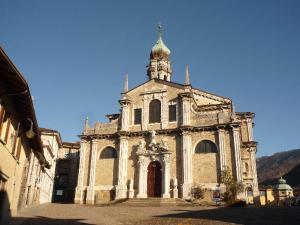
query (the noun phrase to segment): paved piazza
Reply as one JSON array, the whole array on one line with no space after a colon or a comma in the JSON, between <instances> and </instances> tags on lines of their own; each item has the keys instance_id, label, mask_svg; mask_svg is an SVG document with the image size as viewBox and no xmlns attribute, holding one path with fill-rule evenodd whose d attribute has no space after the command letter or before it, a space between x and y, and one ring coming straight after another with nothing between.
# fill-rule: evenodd
<instances>
[{"instance_id":1,"label":"paved piazza","mask_svg":"<svg viewBox=\"0 0 300 225\"><path fill-rule=\"evenodd\" d=\"M95 224L108 225L117 225L121 224L128 225L141 225L145 224L154 225L162 225L169 224L180 225L203 224L245 224L249 225L256 224L271 224L269 225L282 224L286 225L293 224L300 224L300 207L282 208L225 208L203 207L140 207L116 206L105 206L101 207L67 204L46 204L34 207L23 210L19 216L13 219L9 225L35 225L39 224L48 225L91 225Z\"/></svg>"}]
</instances>

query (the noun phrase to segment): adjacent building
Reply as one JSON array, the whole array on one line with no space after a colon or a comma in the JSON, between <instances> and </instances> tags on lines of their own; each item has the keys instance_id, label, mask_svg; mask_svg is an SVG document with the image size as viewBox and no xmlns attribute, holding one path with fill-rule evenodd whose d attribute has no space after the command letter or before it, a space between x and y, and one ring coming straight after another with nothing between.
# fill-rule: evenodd
<instances>
[{"instance_id":1,"label":"adjacent building","mask_svg":"<svg viewBox=\"0 0 300 225\"><path fill-rule=\"evenodd\" d=\"M0 46L0 160L0 222L7 220L11 216L16 215L19 209L32 203L37 200L37 190L36 186L38 175L41 171L51 168L45 157L43 148L39 132L38 125L32 100L29 88L27 82Z\"/></svg>"},{"instance_id":2,"label":"adjacent building","mask_svg":"<svg viewBox=\"0 0 300 225\"><path fill-rule=\"evenodd\" d=\"M78 141L78 143L62 142L62 148L60 148L58 158L56 162L56 168L54 188L53 198L53 202L70 203L74 203L75 191L77 185L77 181L79 164L79 155L80 145Z\"/></svg>"},{"instance_id":3,"label":"adjacent building","mask_svg":"<svg viewBox=\"0 0 300 225\"><path fill-rule=\"evenodd\" d=\"M45 170L41 175L39 179L40 187L40 194L39 203L48 203L52 201L53 190L54 186L55 173L57 162L58 157L60 149L63 147L62 142L62 140L59 132L58 131L46 128L40 128L42 143L43 143L44 153L46 159L49 163L51 167L50 169L45 169Z\"/></svg>"},{"instance_id":4,"label":"adjacent building","mask_svg":"<svg viewBox=\"0 0 300 225\"><path fill-rule=\"evenodd\" d=\"M189 80L189 74L187 66L184 84L176 83L172 81L173 74L170 57L171 52L163 42L160 34L158 39L151 51L147 69L147 81L131 89L128 89L128 79L126 75L124 89L120 101L120 113L106 115L110 122L104 123L97 122L94 126L90 127L87 120L81 136L80 163L78 177L78 184L76 189L75 202L93 204L114 199L155 197L162 198L178 198L189 199L193 184L199 184L208 190L222 189L221 178L221 172L227 168L235 177L245 185L245 191L238 197L246 199L249 192L255 197L259 197L256 166L256 159L257 143L253 139L254 112L235 112L232 99L207 92L201 89L193 87Z\"/></svg>"}]
</instances>

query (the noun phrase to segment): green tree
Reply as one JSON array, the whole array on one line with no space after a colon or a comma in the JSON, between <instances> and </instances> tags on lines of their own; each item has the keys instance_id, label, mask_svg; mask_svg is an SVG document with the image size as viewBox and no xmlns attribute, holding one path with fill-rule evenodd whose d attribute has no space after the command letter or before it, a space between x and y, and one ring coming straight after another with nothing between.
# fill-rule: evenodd
<instances>
[{"instance_id":1,"label":"green tree","mask_svg":"<svg viewBox=\"0 0 300 225\"><path fill-rule=\"evenodd\" d=\"M226 168L221 173L222 184L223 183L225 184L226 190L224 194L225 201L230 204L234 203L238 194L243 192L244 188L244 186L242 182L236 180L232 175L228 167Z\"/></svg>"}]
</instances>

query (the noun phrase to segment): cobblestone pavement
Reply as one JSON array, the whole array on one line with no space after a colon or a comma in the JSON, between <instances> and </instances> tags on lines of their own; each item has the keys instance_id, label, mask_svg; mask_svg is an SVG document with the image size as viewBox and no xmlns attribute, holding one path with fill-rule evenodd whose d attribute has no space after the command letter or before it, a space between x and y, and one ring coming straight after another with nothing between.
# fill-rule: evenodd
<instances>
[{"instance_id":1,"label":"cobblestone pavement","mask_svg":"<svg viewBox=\"0 0 300 225\"><path fill-rule=\"evenodd\" d=\"M207 225L216 224L244 224L249 225L256 224L268 224L272 225L281 224L287 225L300 224L300 207L294 208L225 208L203 207L140 207L118 206L112 206L98 207L81 205L65 204L46 204L29 208L22 211L18 217L13 218L9 225L36 225L40 224L47 225L118 225L163 225L167 224L182 225L203 224Z\"/></svg>"}]
</instances>

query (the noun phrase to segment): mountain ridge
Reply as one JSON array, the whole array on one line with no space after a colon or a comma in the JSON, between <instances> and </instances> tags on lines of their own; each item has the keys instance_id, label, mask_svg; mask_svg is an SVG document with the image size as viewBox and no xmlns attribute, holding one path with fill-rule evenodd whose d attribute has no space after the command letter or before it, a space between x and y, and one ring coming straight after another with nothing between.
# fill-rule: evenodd
<instances>
[{"instance_id":1,"label":"mountain ridge","mask_svg":"<svg viewBox=\"0 0 300 225\"><path fill-rule=\"evenodd\" d=\"M257 158L257 167L258 181L260 185L273 185L277 183L278 178L282 177L287 180L287 183L294 187L300 186L300 149L294 149L292 150L278 152L270 156L264 156Z\"/></svg>"}]
</instances>

